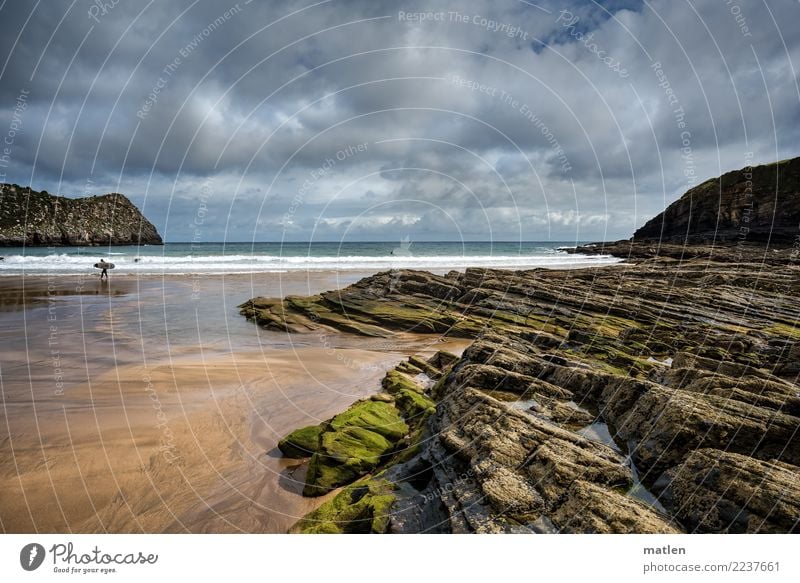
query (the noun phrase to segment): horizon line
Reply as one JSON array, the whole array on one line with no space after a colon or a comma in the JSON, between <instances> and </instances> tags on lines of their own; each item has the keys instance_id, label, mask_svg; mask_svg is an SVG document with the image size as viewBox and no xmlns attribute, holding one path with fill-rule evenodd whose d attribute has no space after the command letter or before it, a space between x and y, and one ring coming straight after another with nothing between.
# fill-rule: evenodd
<instances>
[{"instance_id":1,"label":"horizon line","mask_svg":"<svg viewBox=\"0 0 800 583\"><path fill-rule=\"evenodd\" d=\"M332 241L225 241L227 240L198 242L186 241L164 241L164 244L185 244L194 245L217 244L262 244L266 243L273 244L329 244L333 243L344 244L375 243L397 244L398 240L394 239L392 240L378 240L348 241L344 242L331 240ZM533 239L524 241L510 240L410 240L411 243L513 243L563 243L567 242L571 243L576 241L571 239L557 240L540 240ZM593 240L588 239L578 241L575 243L593 242ZM159 246L151 244L144 245Z\"/></svg>"}]
</instances>

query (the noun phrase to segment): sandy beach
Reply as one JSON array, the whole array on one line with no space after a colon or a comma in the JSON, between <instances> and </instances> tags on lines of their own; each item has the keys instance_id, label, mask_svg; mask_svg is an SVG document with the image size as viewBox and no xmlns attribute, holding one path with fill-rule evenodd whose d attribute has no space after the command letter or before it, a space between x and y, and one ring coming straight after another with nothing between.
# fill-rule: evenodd
<instances>
[{"instance_id":1,"label":"sandy beach","mask_svg":"<svg viewBox=\"0 0 800 583\"><path fill-rule=\"evenodd\" d=\"M298 462L278 456L276 441L294 428L329 418L359 398L377 391L384 372L412 353L431 353L441 348L460 353L467 342L440 339L434 336L402 335L367 345L362 338L335 332L299 336L262 330L238 315L237 305L254 295L277 296L314 293L346 285L368 274L317 272L245 276L113 277L107 285L84 277L5 277L0 280L0 380L2 384L2 423L0 427L0 528L5 532L285 532L296 520L326 500L300 497L304 470Z\"/></svg>"}]
</instances>

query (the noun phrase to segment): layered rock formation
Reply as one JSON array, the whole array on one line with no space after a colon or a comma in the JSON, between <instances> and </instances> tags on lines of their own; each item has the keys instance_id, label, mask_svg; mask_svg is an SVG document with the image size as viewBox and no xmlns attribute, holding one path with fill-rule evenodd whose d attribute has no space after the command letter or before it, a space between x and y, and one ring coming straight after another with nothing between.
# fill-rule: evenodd
<instances>
[{"instance_id":1,"label":"layered rock formation","mask_svg":"<svg viewBox=\"0 0 800 583\"><path fill-rule=\"evenodd\" d=\"M442 353L430 361L412 358L387 374L380 393L326 423L291 434L280 445L286 455L311 458L305 494L316 495L342 487L338 495L294 526L297 532L795 532L800 502L800 387L797 382L800 351L800 271L791 263L773 266L765 274L763 263L717 263L706 258L684 261L662 258L631 264L574 271L471 269L442 276L413 271L383 272L338 291L302 298L252 299L241 306L241 314L266 327L297 332L332 328L371 337L413 331L475 339L459 359Z\"/></svg>"},{"instance_id":2,"label":"layered rock formation","mask_svg":"<svg viewBox=\"0 0 800 583\"><path fill-rule=\"evenodd\" d=\"M569 253L589 255L609 255L630 260L639 260L659 258L667 258L679 260L704 260L719 262L758 264L764 266L779 266L793 263L800 264L800 230L797 239L793 244L775 245L771 243L769 246L743 241L708 244L678 244L656 241L641 241L625 240L613 242L592 243L565 250Z\"/></svg>"},{"instance_id":3,"label":"layered rock formation","mask_svg":"<svg viewBox=\"0 0 800 583\"><path fill-rule=\"evenodd\" d=\"M0 246L68 246L164 244L156 229L124 195L116 193L83 198L71 199L3 183L0 187Z\"/></svg>"}]
</instances>

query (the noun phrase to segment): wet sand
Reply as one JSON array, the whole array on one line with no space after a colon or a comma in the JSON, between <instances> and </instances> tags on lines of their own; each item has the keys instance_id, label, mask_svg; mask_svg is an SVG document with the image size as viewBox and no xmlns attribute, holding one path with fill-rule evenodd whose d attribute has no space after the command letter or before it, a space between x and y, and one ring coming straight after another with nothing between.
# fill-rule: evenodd
<instances>
[{"instance_id":1,"label":"wet sand","mask_svg":"<svg viewBox=\"0 0 800 583\"><path fill-rule=\"evenodd\" d=\"M319 272L256 276L150 277L113 277L108 284L68 277L0 278L0 380L2 391L0 431L0 530L10 532L285 532L295 520L323 501L300 497L304 465L281 458L275 447L278 440L294 428L327 419L357 399L377 391L383 373L407 355L444 348L459 352L467 343L416 335L399 335L378 342L339 333L292 335L261 330L238 316L236 305L255 295L306 294L341 287L366 274Z\"/></svg>"}]
</instances>

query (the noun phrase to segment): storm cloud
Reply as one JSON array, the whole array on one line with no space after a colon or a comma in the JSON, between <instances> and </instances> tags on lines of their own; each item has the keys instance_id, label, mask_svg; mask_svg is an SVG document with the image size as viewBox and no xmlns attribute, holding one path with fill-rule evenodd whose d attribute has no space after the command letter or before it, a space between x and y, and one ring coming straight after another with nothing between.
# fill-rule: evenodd
<instances>
[{"instance_id":1,"label":"storm cloud","mask_svg":"<svg viewBox=\"0 0 800 583\"><path fill-rule=\"evenodd\" d=\"M624 238L688 188L724 171L799 155L800 91L795 63L800 64L800 4L794 1L667 0L586 2L475 1L457 2L347 0L253 2L91 0L0 3L0 179L74 197L120 191L138 204L169 241L392 240L590 240Z\"/></svg>"}]
</instances>

